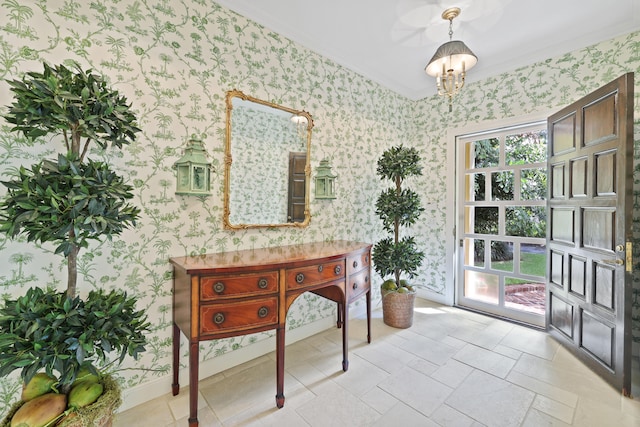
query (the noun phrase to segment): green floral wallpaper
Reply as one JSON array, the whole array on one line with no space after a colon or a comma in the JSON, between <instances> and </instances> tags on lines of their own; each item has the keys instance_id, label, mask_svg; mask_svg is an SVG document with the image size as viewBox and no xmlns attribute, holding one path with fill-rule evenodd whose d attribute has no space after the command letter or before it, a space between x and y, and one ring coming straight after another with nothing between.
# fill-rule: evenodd
<instances>
[{"instance_id":1,"label":"green floral wallpaper","mask_svg":"<svg viewBox=\"0 0 640 427\"><path fill-rule=\"evenodd\" d=\"M147 352L135 367L147 369L121 372L125 388L133 388L170 375L171 331L171 270L167 261L170 256L338 239L375 242L384 234L373 209L380 185L373 166L383 150L398 142L419 147L426 172L416 185L428 210L415 230L427 255L419 277L433 292L444 294L446 248L453 243L444 221L453 213L446 210L447 145L445 138L448 129L537 111L556 110L627 71L637 71L640 64L640 33L630 34L468 85L455 101L453 113L448 113L443 101L435 97L413 102L216 4L213 0L0 0L0 113L11 100L6 82L30 70L41 70L42 60L52 63L74 60L103 74L131 101L142 131L136 143L119 153L102 154L131 180L143 216L138 227L115 240L81 251L79 293L102 287L120 287L139 297L154 326ZM255 97L311 113L314 119L311 159L314 172L321 158L329 160L338 176L335 201L311 199L312 224L306 229L258 229L231 231L222 229L222 201L225 123L225 91L235 88ZM64 263L49 246L36 247L24 241L9 241L0 235L0 294L17 296L30 286L52 286L63 288L66 281ZM205 142L213 164L212 195L207 198L176 196L173 165L192 134ZM6 123L0 122L0 179L5 179L18 165L32 163L61 149L60 140L30 143L9 133ZM334 315L335 306L319 297L305 294L294 304L286 320L291 329ZM265 333L203 343L201 357L207 360L266 339L271 333ZM16 398L19 388L18 377L0 378L0 414ZM640 281L635 278L635 339L640 341ZM640 221L637 209L633 219Z\"/></svg>"}]
</instances>

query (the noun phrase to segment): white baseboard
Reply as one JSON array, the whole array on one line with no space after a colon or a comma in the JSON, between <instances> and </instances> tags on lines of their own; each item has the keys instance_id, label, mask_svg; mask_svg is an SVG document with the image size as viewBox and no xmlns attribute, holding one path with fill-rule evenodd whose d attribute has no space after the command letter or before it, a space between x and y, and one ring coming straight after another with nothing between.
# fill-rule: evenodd
<instances>
[{"instance_id":1,"label":"white baseboard","mask_svg":"<svg viewBox=\"0 0 640 427\"><path fill-rule=\"evenodd\" d=\"M199 379L206 378L233 367L275 351L276 341L274 336L246 347L241 348L211 359L201 362L199 366ZM121 412L165 395L171 395L172 374L170 374L133 387L123 391L123 403L117 411ZM336 318L331 316L286 332L286 346L336 326ZM349 318L358 317L366 313L366 304L350 307ZM189 382L188 368L182 368L179 373L179 382L181 387L187 386Z\"/></svg>"},{"instance_id":2,"label":"white baseboard","mask_svg":"<svg viewBox=\"0 0 640 427\"><path fill-rule=\"evenodd\" d=\"M447 295L441 294L431 291L428 289L417 288L417 297L425 299L444 305L448 306L452 306L453 302Z\"/></svg>"}]
</instances>

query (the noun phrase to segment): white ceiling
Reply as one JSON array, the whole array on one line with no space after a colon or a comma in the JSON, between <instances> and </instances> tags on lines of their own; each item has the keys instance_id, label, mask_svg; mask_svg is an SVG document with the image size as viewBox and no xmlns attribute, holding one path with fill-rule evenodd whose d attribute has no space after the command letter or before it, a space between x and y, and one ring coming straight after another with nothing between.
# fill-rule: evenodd
<instances>
[{"instance_id":1,"label":"white ceiling","mask_svg":"<svg viewBox=\"0 0 640 427\"><path fill-rule=\"evenodd\" d=\"M453 22L454 40L463 40L479 59L477 65L467 73L467 82L475 81L593 44L597 42L640 29L640 0L317 0L313 1L293 0L215 0L220 4L394 91L414 100L435 94L435 80L424 73L424 68L439 45L449 40L448 31L449 22L441 18L442 11L453 6L461 7L462 13Z\"/></svg>"}]
</instances>

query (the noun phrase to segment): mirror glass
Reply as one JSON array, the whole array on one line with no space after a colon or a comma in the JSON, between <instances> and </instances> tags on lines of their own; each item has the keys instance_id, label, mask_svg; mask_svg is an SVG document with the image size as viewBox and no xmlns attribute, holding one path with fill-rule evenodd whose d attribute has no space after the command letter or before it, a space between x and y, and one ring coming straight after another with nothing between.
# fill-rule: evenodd
<instances>
[{"instance_id":1,"label":"mirror glass","mask_svg":"<svg viewBox=\"0 0 640 427\"><path fill-rule=\"evenodd\" d=\"M237 229L261 227L305 227L310 223L309 201L311 131L314 121L309 113L254 98L236 90L228 91L226 96L227 118L225 160L224 227L230 229Z\"/></svg>"}]
</instances>

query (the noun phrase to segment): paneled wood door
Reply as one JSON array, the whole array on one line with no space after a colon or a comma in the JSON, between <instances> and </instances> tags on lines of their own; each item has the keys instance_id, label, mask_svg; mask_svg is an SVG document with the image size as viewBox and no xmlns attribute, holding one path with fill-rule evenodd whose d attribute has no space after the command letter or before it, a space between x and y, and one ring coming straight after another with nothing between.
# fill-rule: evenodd
<instances>
[{"instance_id":1,"label":"paneled wood door","mask_svg":"<svg viewBox=\"0 0 640 427\"><path fill-rule=\"evenodd\" d=\"M306 152L289 152L289 168L288 191L288 222L303 222L305 219L305 205L306 177L305 173L306 161Z\"/></svg>"},{"instance_id":2,"label":"paneled wood door","mask_svg":"<svg viewBox=\"0 0 640 427\"><path fill-rule=\"evenodd\" d=\"M548 173L549 177L547 251L546 321L549 332L568 348L586 364L625 395L630 394L631 324L631 234L633 131L633 74L629 73L608 84L548 118L549 143Z\"/></svg>"}]
</instances>

